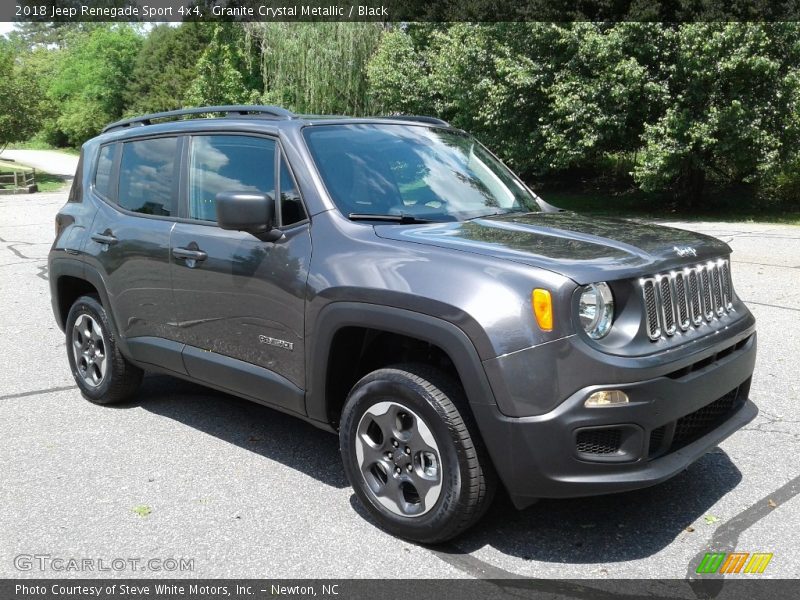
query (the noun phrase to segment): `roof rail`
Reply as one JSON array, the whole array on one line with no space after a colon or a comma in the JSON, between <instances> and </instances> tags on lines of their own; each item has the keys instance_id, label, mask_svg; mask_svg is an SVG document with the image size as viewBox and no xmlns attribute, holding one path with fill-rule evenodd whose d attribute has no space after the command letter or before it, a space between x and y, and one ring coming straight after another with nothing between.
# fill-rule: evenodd
<instances>
[{"instance_id":1,"label":"roof rail","mask_svg":"<svg viewBox=\"0 0 800 600\"><path fill-rule=\"evenodd\" d=\"M390 115L386 116L381 116L377 118L397 120L419 122L450 127L449 123L441 119L432 116L416 115Z\"/></svg>"},{"instance_id":2,"label":"roof rail","mask_svg":"<svg viewBox=\"0 0 800 600\"><path fill-rule=\"evenodd\" d=\"M275 106L249 105L225 105L223 106L214 106L190 108L156 113L125 119L112 123L103 128L102 134L115 129L130 127L136 125L151 125L153 120L176 119L188 115L193 115L213 113L224 113L228 116L261 115L282 119L290 119L296 117L293 113L281 107Z\"/></svg>"}]
</instances>

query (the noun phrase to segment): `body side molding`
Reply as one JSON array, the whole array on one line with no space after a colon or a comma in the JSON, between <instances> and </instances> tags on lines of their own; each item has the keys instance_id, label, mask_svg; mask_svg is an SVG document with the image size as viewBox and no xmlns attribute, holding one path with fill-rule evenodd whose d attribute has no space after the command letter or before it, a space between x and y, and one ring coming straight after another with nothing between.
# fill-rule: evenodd
<instances>
[{"instance_id":1,"label":"body side molding","mask_svg":"<svg viewBox=\"0 0 800 600\"><path fill-rule=\"evenodd\" d=\"M269 369L188 345L182 351L183 362L186 372L193 380L217 389L229 392L260 403L296 414L305 415L304 406L304 392L287 379Z\"/></svg>"}]
</instances>

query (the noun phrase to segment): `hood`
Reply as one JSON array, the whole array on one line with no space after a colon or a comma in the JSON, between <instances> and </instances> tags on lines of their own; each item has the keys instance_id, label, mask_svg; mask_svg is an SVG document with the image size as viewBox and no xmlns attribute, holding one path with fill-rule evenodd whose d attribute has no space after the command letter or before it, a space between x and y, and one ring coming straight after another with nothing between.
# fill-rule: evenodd
<instances>
[{"instance_id":1,"label":"hood","mask_svg":"<svg viewBox=\"0 0 800 600\"><path fill-rule=\"evenodd\" d=\"M379 237L469 252L544 268L567 276L580 284L648 275L730 254L729 246L716 238L680 229L619 219L598 218L567 212L548 213L515 213L466 221L416 225L377 225L374 230Z\"/></svg>"}]
</instances>

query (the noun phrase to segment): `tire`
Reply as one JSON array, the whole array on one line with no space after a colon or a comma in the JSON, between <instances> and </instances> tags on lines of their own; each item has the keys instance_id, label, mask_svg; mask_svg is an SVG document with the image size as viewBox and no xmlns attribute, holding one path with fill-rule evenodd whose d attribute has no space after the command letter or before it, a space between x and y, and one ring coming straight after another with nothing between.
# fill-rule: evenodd
<instances>
[{"instance_id":1,"label":"tire","mask_svg":"<svg viewBox=\"0 0 800 600\"><path fill-rule=\"evenodd\" d=\"M66 323L66 344L69 363L74 378L84 397L94 403L103 405L119 403L129 399L137 391L143 376L143 371L125 359L119 351L105 310L97 298L90 296L82 296L71 306Z\"/></svg>"},{"instance_id":2,"label":"tire","mask_svg":"<svg viewBox=\"0 0 800 600\"><path fill-rule=\"evenodd\" d=\"M359 500L382 528L395 535L416 542L430 544L444 542L460 534L479 520L491 503L496 486L496 476L473 421L462 388L442 371L424 364L400 364L374 371L363 378L352 388L343 409L340 431L340 448L346 473Z\"/></svg>"}]
</instances>

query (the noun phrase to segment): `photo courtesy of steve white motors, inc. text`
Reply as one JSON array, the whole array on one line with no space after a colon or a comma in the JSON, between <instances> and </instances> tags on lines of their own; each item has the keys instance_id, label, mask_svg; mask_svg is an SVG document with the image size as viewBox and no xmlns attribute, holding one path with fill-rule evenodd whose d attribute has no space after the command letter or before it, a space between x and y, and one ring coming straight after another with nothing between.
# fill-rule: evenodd
<instances>
[{"instance_id":1,"label":"photo courtesy of steve white motors, inc. text","mask_svg":"<svg viewBox=\"0 0 800 600\"><path fill-rule=\"evenodd\" d=\"M195 583L179 584L172 583L134 584L118 584L114 583L89 585L64 583L40 584L24 584L20 583L15 585L15 595L19 597L28 596L41 596L96 597L106 598L116 596L132 597L141 596L186 596L197 597L201 596L220 597L232 596L236 597L253 595L259 593L275 596L296 595L307 597L316 596L339 596L341 587L337 583L322 584L318 586L304 585L261 584L257 586L247 585L199 584Z\"/></svg>"},{"instance_id":2,"label":"photo courtesy of steve white motors, inc. text","mask_svg":"<svg viewBox=\"0 0 800 600\"><path fill-rule=\"evenodd\" d=\"M142 20L194 18L201 19L208 17L239 19L263 19L270 20L300 18L329 18L350 19L370 17L389 17L388 9L384 6L344 5L309 5L303 4L239 6L221 6L201 7L196 5L182 6L155 6L144 4L115 7L99 6L17 5L15 15L18 19L32 18L58 20L72 20L105 18L112 20Z\"/></svg>"}]
</instances>

